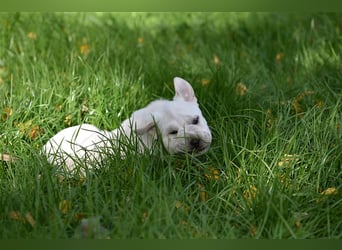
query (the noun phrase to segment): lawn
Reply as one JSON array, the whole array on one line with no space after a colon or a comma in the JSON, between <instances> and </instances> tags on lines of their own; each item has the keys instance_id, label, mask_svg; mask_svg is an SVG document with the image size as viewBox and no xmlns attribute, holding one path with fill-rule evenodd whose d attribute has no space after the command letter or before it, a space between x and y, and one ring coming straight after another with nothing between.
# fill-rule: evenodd
<instances>
[{"instance_id":1,"label":"lawn","mask_svg":"<svg viewBox=\"0 0 342 250\"><path fill-rule=\"evenodd\" d=\"M282 239L295 238L342 238L342 15L337 13L308 13L302 14L278 13L0 13L0 151L4 159L0 161L0 238L109 238L113 239L180 238L223 239L248 238ZM40 148L50 137L63 128L82 123L91 123L102 129L114 129L135 110L158 98L173 98L172 80L174 76L183 77L191 83L213 134L211 149L204 155L197 157L189 155L184 157L169 155L161 148L157 148L154 155L128 154L126 158L112 157L98 170L85 178L76 176L68 178L40 154Z\"/></svg>"}]
</instances>

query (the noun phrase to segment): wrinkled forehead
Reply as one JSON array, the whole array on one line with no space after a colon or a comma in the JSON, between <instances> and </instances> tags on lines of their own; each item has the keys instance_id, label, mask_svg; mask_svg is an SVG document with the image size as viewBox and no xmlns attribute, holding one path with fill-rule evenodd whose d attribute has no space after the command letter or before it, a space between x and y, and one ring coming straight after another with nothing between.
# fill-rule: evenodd
<instances>
[{"instance_id":1,"label":"wrinkled forehead","mask_svg":"<svg viewBox=\"0 0 342 250\"><path fill-rule=\"evenodd\" d=\"M171 123L176 123L179 125L188 124L197 116L202 116L201 110L199 108L197 103L181 102L170 102L165 107L160 117L162 121L159 121L159 126L163 127L167 126Z\"/></svg>"},{"instance_id":2,"label":"wrinkled forehead","mask_svg":"<svg viewBox=\"0 0 342 250\"><path fill-rule=\"evenodd\" d=\"M197 103L187 102L183 102L177 101L179 102L171 102L169 106L169 110L173 115L185 117L192 117L200 115L202 115L201 111Z\"/></svg>"}]
</instances>

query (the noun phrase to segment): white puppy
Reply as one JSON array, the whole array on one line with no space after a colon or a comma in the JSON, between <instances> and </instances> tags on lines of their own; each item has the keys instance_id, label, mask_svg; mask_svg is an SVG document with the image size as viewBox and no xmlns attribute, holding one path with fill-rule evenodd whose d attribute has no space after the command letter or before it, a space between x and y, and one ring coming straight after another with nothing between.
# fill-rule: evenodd
<instances>
[{"instance_id":1,"label":"white puppy","mask_svg":"<svg viewBox=\"0 0 342 250\"><path fill-rule=\"evenodd\" d=\"M151 149L159 134L162 138L163 144L166 150L171 154L182 153L186 153L201 154L207 151L211 143L212 137L206 121L199 108L193 89L189 83L182 78L174 77L175 96L172 101L166 100L157 100L152 102L144 108L133 112L130 118L123 121L119 129L111 131L103 131L92 125L88 124L84 124L63 129L50 139L43 147L43 151L46 155L49 162L61 166L66 166L68 170L74 170L76 163L86 164L88 168L98 163L108 155L108 152L115 152L114 148L119 149L120 155L124 156L127 149L127 142L133 142L136 146L137 151L143 152L147 149Z\"/></svg>"}]
</instances>

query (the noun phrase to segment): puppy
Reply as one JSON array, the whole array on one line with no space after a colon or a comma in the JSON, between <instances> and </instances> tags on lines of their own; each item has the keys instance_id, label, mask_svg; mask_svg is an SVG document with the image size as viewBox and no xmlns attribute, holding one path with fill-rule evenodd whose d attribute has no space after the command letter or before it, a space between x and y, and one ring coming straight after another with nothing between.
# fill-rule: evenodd
<instances>
[{"instance_id":1,"label":"puppy","mask_svg":"<svg viewBox=\"0 0 342 250\"><path fill-rule=\"evenodd\" d=\"M127 141L132 142L136 145L135 150L141 153L152 148L159 135L165 148L170 154L180 154L189 153L199 155L205 153L208 149L212 140L212 135L205 119L202 114L192 87L187 81L175 76L174 81L175 95L173 100L157 100L150 103L146 107L136 111L128 119L124 120L120 127L112 131L101 130L94 126L89 124L84 124L71 127L62 130L52 137L48 141L43 147L43 151L50 163L61 166L65 166L68 170L73 171L77 163L85 164L90 168L95 165L107 156L109 152L113 153L118 147L120 154L123 158L127 149L123 141Z\"/></svg>"}]
</instances>

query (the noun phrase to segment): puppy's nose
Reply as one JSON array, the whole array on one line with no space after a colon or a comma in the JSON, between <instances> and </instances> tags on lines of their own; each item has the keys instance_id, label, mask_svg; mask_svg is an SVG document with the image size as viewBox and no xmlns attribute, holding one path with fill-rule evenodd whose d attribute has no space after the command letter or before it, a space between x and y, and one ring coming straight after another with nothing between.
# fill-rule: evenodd
<instances>
[{"instance_id":1,"label":"puppy's nose","mask_svg":"<svg viewBox=\"0 0 342 250\"><path fill-rule=\"evenodd\" d=\"M194 148L198 148L200 144L200 139L194 138L190 140L190 145Z\"/></svg>"}]
</instances>

